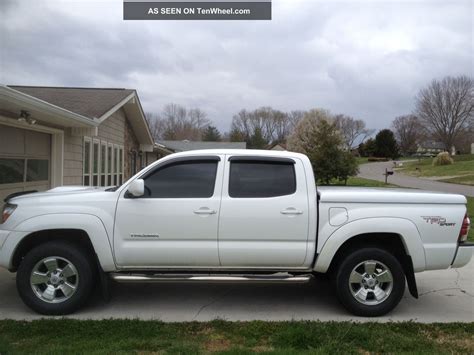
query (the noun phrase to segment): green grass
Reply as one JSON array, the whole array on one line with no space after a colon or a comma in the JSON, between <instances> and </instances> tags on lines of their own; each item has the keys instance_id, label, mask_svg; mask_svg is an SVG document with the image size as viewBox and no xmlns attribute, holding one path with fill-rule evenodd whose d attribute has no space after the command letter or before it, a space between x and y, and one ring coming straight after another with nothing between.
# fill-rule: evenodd
<instances>
[{"instance_id":1,"label":"green grass","mask_svg":"<svg viewBox=\"0 0 474 355\"><path fill-rule=\"evenodd\" d=\"M372 187L397 187L394 185L390 184L386 184L383 182L378 181L374 180L366 179L358 177L350 177L347 182L347 186L351 186Z\"/></svg>"},{"instance_id":2,"label":"green grass","mask_svg":"<svg viewBox=\"0 0 474 355\"><path fill-rule=\"evenodd\" d=\"M329 185L332 186L349 186L370 187L398 187L395 185L389 184L385 184L384 182L356 177L349 177L349 178L346 185L341 181L335 180ZM324 185L319 185L322 186L326 186Z\"/></svg>"},{"instance_id":3,"label":"green grass","mask_svg":"<svg viewBox=\"0 0 474 355\"><path fill-rule=\"evenodd\" d=\"M115 354L137 353L142 354L200 354L204 353L231 354L248 354L258 352L264 352L273 354L384 353L392 353L403 352L431 354L440 353L474 353L474 323L422 324L410 322L394 323L309 322L264 322L260 321L246 322L236 322L216 321L205 323L164 323L157 321L119 320L85 321L66 319L44 320L30 322L5 320L0 321L0 354L31 353L66 354L70 353Z\"/></svg>"},{"instance_id":4,"label":"green grass","mask_svg":"<svg viewBox=\"0 0 474 355\"><path fill-rule=\"evenodd\" d=\"M358 165L368 163L368 157L356 157L356 161Z\"/></svg>"},{"instance_id":5,"label":"green grass","mask_svg":"<svg viewBox=\"0 0 474 355\"><path fill-rule=\"evenodd\" d=\"M459 177L452 178L446 179L442 179L438 181L458 184L469 185L474 185L474 174L470 174L472 175L467 175Z\"/></svg>"},{"instance_id":6,"label":"green grass","mask_svg":"<svg viewBox=\"0 0 474 355\"><path fill-rule=\"evenodd\" d=\"M415 162L411 162L405 163L403 168L400 171L408 175L419 177L439 177L443 181L453 183L457 183L469 185L474 185L474 155L459 155L453 157L454 163L450 165L440 166L432 166L433 158L424 158ZM446 176L446 179L441 178Z\"/></svg>"}]
</instances>

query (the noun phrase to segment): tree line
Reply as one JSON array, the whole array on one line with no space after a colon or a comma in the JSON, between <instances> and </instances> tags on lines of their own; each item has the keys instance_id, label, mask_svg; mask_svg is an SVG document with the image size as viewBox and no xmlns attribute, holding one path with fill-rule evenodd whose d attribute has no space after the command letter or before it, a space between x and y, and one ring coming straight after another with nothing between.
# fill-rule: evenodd
<instances>
[{"instance_id":1,"label":"tree line","mask_svg":"<svg viewBox=\"0 0 474 355\"><path fill-rule=\"evenodd\" d=\"M367 128L365 121L342 114L334 114L324 109L300 110L285 112L269 107L263 107L252 110L243 109L234 115L228 132L221 133L209 119L206 113L198 108L187 109L186 107L174 104L167 104L160 113L147 113L146 117L155 140L177 140L246 142L249 149L267 149L276 144L286 145L287 149L307 154L313 163L317 178L321 182L328 183L334 180L346 181L348 177L358 173L354 155L381 157L394 159L400 156L413 154L423 142L432 141L442 144L445 150L449 152L453 146L468 145L474 141L474 79L468 76L448 77L439 80L435 78L414 97L415 109L409 114L397 117L393 120L390 129L382 129L373 137L375 130Z\"/></svg>"},{"instance_id":2,"label":"tree line","mask_svg":"<svg viewBox=\"0 0 474 355\"><path fill-rule=\"evenodd\" d=\"M312 116L318 109L306 111L297 111L285 112L268 107L263 107L252 110L243 109L233 116L230 132L221 133L208 118L206 113L199 108L189 109L183 106L175 104L167 104L160 113L145 113L153 137L156 141L163 140L219 141L246 142L248 148L257 149L264 149L275 144L285 144L299 123L306 117ZM351 149L371 135L375 130L367 129L365 121L341 114L331 115L336 128L343 138L343 144L346 149Z\"/></svg>"}]
</instances>

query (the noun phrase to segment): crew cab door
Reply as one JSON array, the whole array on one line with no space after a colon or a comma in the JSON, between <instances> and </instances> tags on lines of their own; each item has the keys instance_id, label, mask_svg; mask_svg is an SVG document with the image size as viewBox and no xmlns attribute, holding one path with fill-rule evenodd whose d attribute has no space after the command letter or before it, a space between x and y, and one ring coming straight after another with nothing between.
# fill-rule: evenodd
<instances>
[{"instance_id":1,"label":"crew cab door","mask_svg":"<svg viewBox=\"0 0 474 355\"><path fill-rule=\"evenodd\" d=\"M182 158L176 158L166 161L140 176L145 181L145 196L135 198L123 191L118 201L115 221L114 240L114 249L116 261L121 267L213 267L219 265L217 242L218 219L220 207L220 195L222 184L224 155L212 155L208 156L194 156Z\"/></svg>"},{"instance_id":2,"label":"crew cab door","mask_svg":"<svg viewBox=\"0 0 474 355\"><path fill-rule=\"evenodd\" d=\"M267 267L271 268L288 267L298 267L303 265L306 256L309 225L307 183L303 165L300 159L269 157L227 156L221 206L219 226L219 254L222 267Z\"/></svg>"}]
</instances>

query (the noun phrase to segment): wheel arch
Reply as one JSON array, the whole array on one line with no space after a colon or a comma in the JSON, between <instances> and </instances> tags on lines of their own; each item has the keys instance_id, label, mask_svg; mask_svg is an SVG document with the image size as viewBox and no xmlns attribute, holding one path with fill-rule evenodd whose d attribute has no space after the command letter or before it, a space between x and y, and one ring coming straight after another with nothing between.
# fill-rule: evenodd
<instances>
[{"instance_id":1,"label":"wheel arch","mask_svg":"<svg viewBox=\"0 0 474 355\"><path fill-rule=\"evenodd\" d=\"M95 256L95 252L89 236L84 230L78 229L49 229L45 230L40 230L26 235L18 244L13 253L11 263L11 270L16 271L25 255L34 248L47 242L54 241L65 241L76 245L86 251L89 255L93 257Z\"/></svg>"},{"instance_id":2,"label":"wheel arch","mask_svg":"<svg viewBox=\"0 0 474 355\"><path fill-rule=\"evenodd\" d=\"M61 240L73 242L88 250L104 271L115 271L116 268L113 256L111 244L104 225L98 217L90 215L78 214L50 214L31 218L25 221L16 227L16 231L11 233L7 239L4 246L4 252L10 251L9 269L15 272L24 255L32 248L45 242L52 240Z\"/></svg>"},{"instance_id":3,"label":"wheel arch","mask_svg":"<svg viewBox=\"0 0 474 355\"><path fill-rule=\"evenodd\" d=\"M345 252L351 248L365 246L378 246L390 251L394 251L399 255L405 255L411 260L413 272L423 271L426 265L424 248L417 228L411 221L401 218L369 218L354 221L346 224L331 234L322 247L319 253L314 267L314 271L322 273L326 273L338 260Z\"/></svg>"}]
</instances>

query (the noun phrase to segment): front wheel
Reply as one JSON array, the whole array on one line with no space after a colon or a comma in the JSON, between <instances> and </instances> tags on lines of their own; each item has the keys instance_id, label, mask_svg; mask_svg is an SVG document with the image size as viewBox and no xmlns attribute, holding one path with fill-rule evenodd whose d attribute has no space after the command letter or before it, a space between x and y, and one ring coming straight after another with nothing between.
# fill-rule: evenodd
<instances>
[{"instance_id":1,"label":"front wheel","mask_svg":"<svg viewBox=\"0 0 474 355\"><path fill-rule=\"evenodd\" d=\"M405 275L401 264L393 255L383 249L375 248L364 248L352 252L343 260L338 269L336 280L336 289L339 300L354 315L372 317L384 315L396 307L400 301L405 291Z\"/></svg>"},{"instance_id":2,"label":"front wheel","mask_svg":"<svg viewBox=\"0 0 474 355\"><path fill-rule=\"evenodd\" d=\"M16 279L18 292L25 304L38 313L49 315L62 315L71 313L83 305L88 298L93 287L93 264L84 250L73 244L57 241L53 241L38 246L28 252L19 266Z\"/></svg>"}]
</instances>

